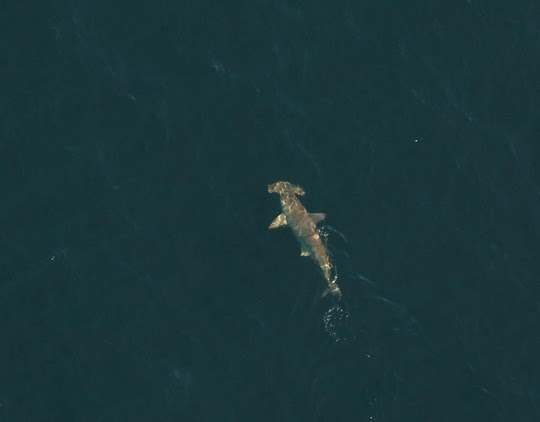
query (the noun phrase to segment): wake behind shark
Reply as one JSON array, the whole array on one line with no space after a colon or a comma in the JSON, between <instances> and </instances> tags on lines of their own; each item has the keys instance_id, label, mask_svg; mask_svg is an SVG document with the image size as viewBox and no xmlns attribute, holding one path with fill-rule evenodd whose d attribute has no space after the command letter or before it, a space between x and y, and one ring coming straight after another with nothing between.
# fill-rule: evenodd
<instances>
[{"instance_id":1,"label":"wake behind shark","mask_svg":"<svg viewBox=\"0 0 540 422\"><path fill-rule=\"evenodd\" d=\"M318 264L321 269L328 286L323 295L330 293L339 299L341 296L341 291L336 281L336 277L332 277L332 265L328 251L321 238L317 230L317 223L323 220L327 216L322 213L308 213L297 197L296 195L302 196L306 194L303 189L286 181L279 181L268 185L268 193L278 193L280 196L280 201L283 212L274 219L268 229L272 229L287 225L290 227L301 246L301 256L311 256Z\"/></svg>"}]
</instances>

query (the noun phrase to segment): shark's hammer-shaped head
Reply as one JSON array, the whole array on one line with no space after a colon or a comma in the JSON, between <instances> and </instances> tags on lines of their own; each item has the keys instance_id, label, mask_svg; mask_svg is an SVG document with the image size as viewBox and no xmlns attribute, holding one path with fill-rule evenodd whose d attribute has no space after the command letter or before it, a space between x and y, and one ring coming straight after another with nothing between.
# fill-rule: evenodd
<instances>
[{"instance_id":1,"label":"shark's hammer-shaped head","mask_svg":"<svg viewBox=\"0 0 540 422\"><path fill-rule=\"evenodd\" d=\"M305 191L300 186L294 185L292 183L285 181L278 181L268 185L268 193L278 193L279 195L286 194L291 194L301 195L301 196L305 195Z\"/></svg>"}]
</instances>

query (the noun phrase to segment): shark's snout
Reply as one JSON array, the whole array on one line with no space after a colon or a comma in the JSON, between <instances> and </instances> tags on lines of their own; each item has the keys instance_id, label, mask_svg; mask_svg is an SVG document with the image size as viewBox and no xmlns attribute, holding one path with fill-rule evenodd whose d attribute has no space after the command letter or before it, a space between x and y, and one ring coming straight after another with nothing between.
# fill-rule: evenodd
<instances>
[{"instance_id":1,"label":"shark's snout","mask_svg":"<svg viewBox=\"0 0 540 422\"><path fill-rule=\"evenodd\" d=\"M270 193L275 193L276 191L276 187L274 182L273 184L269 184L267 188L269 194Z\"/></svg>"},{"instance_id":2,"label":"shark's snout","mask_svg":"<svg viewBox=\"0 0 540 422\"><path fill-rule=\"evenodd\" d=\"M282 181L278 181L268 185L268 192L271 193L276 193L281 194L290 184L287 182Z\"/></svg>"}]
</instances>

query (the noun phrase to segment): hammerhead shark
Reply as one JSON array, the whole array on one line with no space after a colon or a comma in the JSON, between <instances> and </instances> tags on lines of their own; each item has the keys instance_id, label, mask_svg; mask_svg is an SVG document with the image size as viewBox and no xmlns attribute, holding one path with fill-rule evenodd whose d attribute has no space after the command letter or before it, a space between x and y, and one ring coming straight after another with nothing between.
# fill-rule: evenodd
<instances>
[{"instance_id":1,"label":"hammerhead shark","mask_svg":"<svg viewBox=\"0 0 540 422\"><path fill-rule=\"evenodd\" d=\"M337 277L332 275L332 265L328 251L317 230L317 223L325 219L326 214L322 213L308 213L296 195L304 196L306 192L300 187L286 181L279 181L268 185L268 193L278 193L280 196L280 201L283 212L276 217L269 226L269 229L274 229L285 225L289 226L300 244L301 248L301 256L311 256L318 264L321 269L328 286L322 295L323 297L330 293L339 299L342 294L337 282Z\"/></svg>"}]
</instances>

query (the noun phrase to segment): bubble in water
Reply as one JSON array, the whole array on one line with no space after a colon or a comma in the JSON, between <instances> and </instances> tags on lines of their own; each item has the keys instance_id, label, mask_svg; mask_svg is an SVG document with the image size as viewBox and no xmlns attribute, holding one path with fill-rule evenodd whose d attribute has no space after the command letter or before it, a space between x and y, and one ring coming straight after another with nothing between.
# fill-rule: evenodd
<instances>
[{"instance_id":1,"label":"bubble in water","mask_svg":"<svg viewBox=\"0 0 540 422\"><path fill-rule=\"evenodd\" d=\"M336 305L325 312L323 316L323 323L325 330L335 342L339 342L353 340L355 337L351 330L348 312L340 306Z\"/></svg>"}]
</instances>

